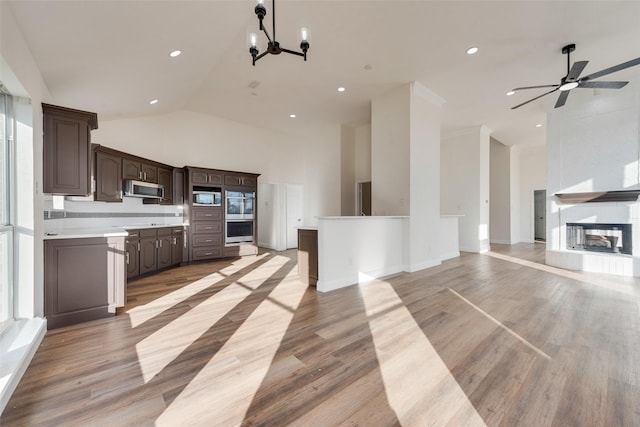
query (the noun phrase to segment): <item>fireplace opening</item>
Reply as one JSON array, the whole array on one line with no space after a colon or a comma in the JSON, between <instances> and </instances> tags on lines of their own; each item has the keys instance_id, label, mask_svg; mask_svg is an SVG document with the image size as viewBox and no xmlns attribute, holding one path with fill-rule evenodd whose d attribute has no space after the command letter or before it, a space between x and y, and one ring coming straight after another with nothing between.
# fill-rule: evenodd
<instances>
[{"instance_id":1,"label":"fireplace opening","mask_svg":"<svg viewBox=\"0 0 640 427\"><path fill-rule=\"evenodd\" d=\"M567 249L578 250L602 252L609 253L632 254L632 224L613 224L591 223L566 223L567 235Z\"/></svg>"}]
</instances>

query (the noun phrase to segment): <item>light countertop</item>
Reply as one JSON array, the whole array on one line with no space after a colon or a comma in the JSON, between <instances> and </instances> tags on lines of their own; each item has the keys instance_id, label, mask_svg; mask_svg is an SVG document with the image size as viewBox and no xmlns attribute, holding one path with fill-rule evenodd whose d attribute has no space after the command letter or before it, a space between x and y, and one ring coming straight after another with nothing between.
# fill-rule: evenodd
<instances>
[{"instance_id":1,"label":"light countertop","mask_svg":"<svg viewBox=\"0 0 640 427\"><path fill-rule=\"evenodd\" d=\"M182 227L187 224L147 224L149 225L113 226L85 228L50 230L44 234L44 240L83 238L110 237L125 237L129 235L128 230L146 229L155 228L165 228Z\"/></svg>"}]
</instances>

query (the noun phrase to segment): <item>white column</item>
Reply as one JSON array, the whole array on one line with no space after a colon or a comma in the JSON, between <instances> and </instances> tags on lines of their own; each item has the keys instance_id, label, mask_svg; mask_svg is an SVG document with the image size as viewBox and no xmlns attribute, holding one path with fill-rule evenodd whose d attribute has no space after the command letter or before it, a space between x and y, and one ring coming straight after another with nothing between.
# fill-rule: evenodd
<instances>
[{"instance_id":1,"label":"white column","mask_svg":"<svg viewBox=\"0 0 640 427\"><path fill-rule=\"evenodd\" d=\"M374 215L406 215L410 217L409 224L405 232L405 270L414 271L440 264L439 230L440 218L440 112L444 100L420 84L414 82L400 87L373 100L372 105L371 152L372 174L372 209Z\"/></svg>"}]
</instances>

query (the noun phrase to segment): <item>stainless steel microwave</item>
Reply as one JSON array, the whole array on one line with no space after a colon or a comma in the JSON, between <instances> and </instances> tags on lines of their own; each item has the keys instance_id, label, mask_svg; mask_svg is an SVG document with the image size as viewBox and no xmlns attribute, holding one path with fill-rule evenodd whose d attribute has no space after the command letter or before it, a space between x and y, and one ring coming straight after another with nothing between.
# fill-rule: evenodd
<instances>
[{"instance_id":1,"label":"stainless steel microwave","mask_svg":"<svg viewBox=\"0 0 640 427\"><path fill-rule=\"evenodd\" d=\"M193 191L192 202L193 206L221 206L221 202L222 196L220 191Z\"/></svg>"},{"instance_id":2,"label":"stainless steel microwave","mask_svg":"<svg viewBox=\"0 0 640 427\"><path fill-rule=\"evenodd\" d=\"M164 196L164 188L162 185L151 183L134 180L124 180L124 195L129 197L150 198L162 199Z\"/></svg>"}]
</instances>

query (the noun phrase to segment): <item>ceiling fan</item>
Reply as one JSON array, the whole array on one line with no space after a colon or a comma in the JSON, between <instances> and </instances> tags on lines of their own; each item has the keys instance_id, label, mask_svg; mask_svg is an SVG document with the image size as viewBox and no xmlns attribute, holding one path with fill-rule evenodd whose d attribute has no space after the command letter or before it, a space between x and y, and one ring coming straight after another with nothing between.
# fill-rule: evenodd
<instances>
[{"instance_id":1,"label":"ceiling fan","mask_svg":"<svg viewBox=\"0 0 640 427\"><path fill-rule=\"evenodd\" d=\"M513 107L510 109L515 109L556 91L561 91L554 108L562 107L566 103L570 90L576 88L609 89L620 89L629 83L625 81L591 81L594 79L640 64L640 57L580 78L580 75L589 61L577 61L570 67L570 53L574 51L576 47L574 43L562 47L562 53L567 55L567 75L561 79L560 84L519 87L512 90L513 92L521 90L544 88L554 88L549 91Z\"/></svg>"}]
</instances>

